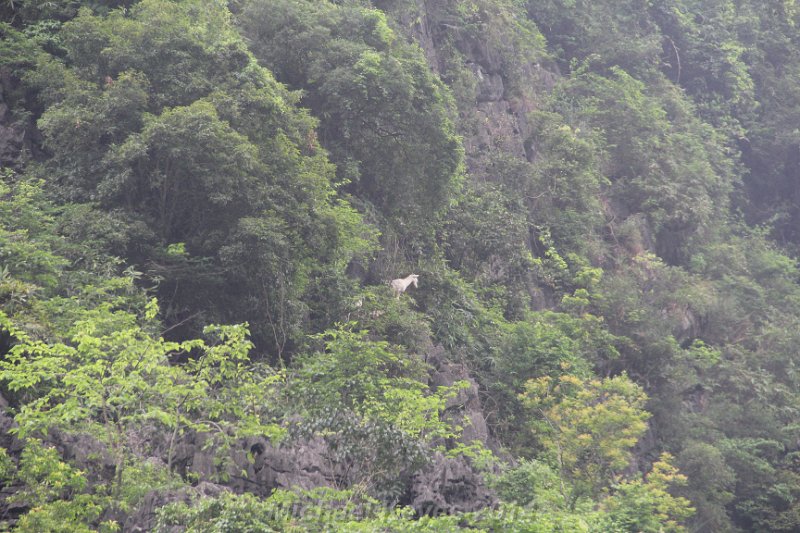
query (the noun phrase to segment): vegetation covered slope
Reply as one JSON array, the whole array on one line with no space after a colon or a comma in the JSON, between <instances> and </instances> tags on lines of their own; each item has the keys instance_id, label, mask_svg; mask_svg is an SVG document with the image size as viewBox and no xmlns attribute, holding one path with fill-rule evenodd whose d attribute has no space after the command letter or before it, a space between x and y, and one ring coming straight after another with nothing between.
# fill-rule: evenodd
<instances>
[{"instance_id":1,"label":"vegetation covered slope","mask_svg":"<svg viewBox=\"0 0 800 533\"><path fill-rule=\"evenodd\" d=\"M729 0L237 0L13 1L0 3L0 384L5 415L0 418L0 497L5 525L24 531L600 531L796 531L800 526L800 385L796 367L800 315L797 257L800 53L795 1ZM414 272L420 284L396 298L387 282Z\"/></svg>"}]
</instances>

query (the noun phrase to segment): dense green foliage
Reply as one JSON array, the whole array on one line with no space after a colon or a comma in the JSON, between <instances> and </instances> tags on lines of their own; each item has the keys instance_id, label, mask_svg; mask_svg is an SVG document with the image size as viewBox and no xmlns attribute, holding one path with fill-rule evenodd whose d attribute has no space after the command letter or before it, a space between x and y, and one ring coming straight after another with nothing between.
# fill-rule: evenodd
<instances>
[{"instance_id":1,"label":"dense green foliage","mask_svg":"<svg viewBox=\"0 0 800 533\"><path fill-rule=\"evenodd\" d=\"M159 531L693 531L797 531L800 527L800 382L796 359L799 330L800 108L800 9L793 0L236 0L14 1L0 2L0 399L4 409L0 462L4 518L19 531L120 531L141 519ZM427 487L442 497L420 497L419 479L463 467L491 497L453 504L468 488ZM281 474L303 481L293 488L259 473L285 449L318 458L300 473L281 463ZM395 296L386 282L417 273L420 285Z\"/></svg>"},{"instance_id":2,"label":"dense green foliage","mask_svg":"<svg viewBox=\"0 0 800 533\"><path fill-rule=\"evenodd\" d=\"M115 11L103 18L84 10L62 27L58 35L63 58L39 56L37 68L25 76L38 89L45 110L38 122L49 157L41 172L59 186L59 195L74 202L91 203L111 216L109 223L119 229L108 249L134 263L157 285L169 323L198 323L194 316L201 308L204 322L249 319L255 338L276 357L302 337L301 324L310 312L303 297L318 278L332 275L355 253L367 251L369 230L358 227L360 219L350 207L334 199L333 169L314 139L314 120L293 105L298 97L275 82L271 74L255 64L237 33L223 22L230 18L222 6L186 3L142 2L127 11Z\"/></svg>"},{"instance_id":3,"label":"dense green foliage","mask_svg":"<svg viewBox=\"0 0 800 533\"><path fill-rule=\"evenodd\" d=\"M304 91L303 104L320 118L319 137L339 169L339 179L352 182L350 189L356 195L371 202L383 214L409 224L417 224L446 207L461 176L461 149L451 123L448 94L430 69L419 49L404 42L387 24L386 17L381 12L352 3L317 2L306 0L269 1L249 2L241 17L245 34L252 43L255 56L276 74L278 79ZM409 229L411 236L421 231Z\"/></svg>"}]
</instances>

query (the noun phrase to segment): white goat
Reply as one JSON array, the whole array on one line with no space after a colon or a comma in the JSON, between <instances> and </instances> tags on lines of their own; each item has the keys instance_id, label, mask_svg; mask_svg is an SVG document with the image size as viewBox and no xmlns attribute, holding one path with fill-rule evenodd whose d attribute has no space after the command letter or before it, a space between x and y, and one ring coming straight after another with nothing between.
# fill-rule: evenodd
<instances>
[{"instance_id":1,"label":"white goat","mask_svg":"<svg viewBox=\"0 0 800 533\"><path fill-rule=\"evenodd\" d=\"M411 274L405 278L401 278L395 279L390 282L390 285L395 294L395 297L399 299L401 294L405 292L409 285L413 284L415 288L418 288L418 275L414 274Z\"/></svg>"}]
</instances>

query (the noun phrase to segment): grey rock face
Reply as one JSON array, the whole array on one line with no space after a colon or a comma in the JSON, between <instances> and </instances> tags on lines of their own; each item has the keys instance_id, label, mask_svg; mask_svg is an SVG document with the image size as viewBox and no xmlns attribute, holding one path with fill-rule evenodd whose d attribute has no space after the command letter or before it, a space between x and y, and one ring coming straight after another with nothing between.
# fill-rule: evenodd
<instances>
[{"instance_id":1,"label":"grey rock face","mask_svg":"<svg viewBox=\"0 0 800 533\"><path fill-rule=\"evenodd\" d=\"M4 93L4 87L11 83L1 72L0 75L0 166L13 168L18 165L26 147L26 135L25 126L20 120L14 120L9 105L6 100Z\"/></svg>"},{"instance_id":2,"label":"grey rock face","mask_svg":"<svg viewBox=\"0 0 800 533\"><path fill-rule=\"evenodd\" d=\"M129 516L125 521L122 529L123 533L143 533L153 531L156 525L156 511L166 505L178 502L189 503L194 500L206 497L215 497L229 490L225 487L207 482L201 482L197 486L183 488L172 491L152 491L145 496L136 511ZM176 533L181 530L176 528Z\"/></svg>"},{"instance_id":3,"label":"grey rock face","mask_svg":"<svg viewBox=\"0 0 800 533\"><path fill-rule=\"evenodd\" d=\"M491 492L485 485L481 477L464 458L449 458L437 453L435 458L429 466L415 475L412 487L413 500L411 505L420 515L433 515L476 511L496 503L496 499Z\"/></svg>"},{"instance_id":4,"label":"grey rock face","mask_svg":"<svg viewBox=\"0 0 800 533\"><path fill-rule=\"evenodd\" d=\"M488 447L492 447L488 428L479 397L478 385L471 377L467 368L463 365L443 360L444 351L440 346L432 350L428 357L428 362L434 365L435 369L430 378L429 383L432 389L451 386L457 382L467 381L468 387L460 390L458 394L449 400L447 406L447 414L455 420L464 428L460 441L467 445L475 441L479 441Z\"/></svg>"}]
</instances>

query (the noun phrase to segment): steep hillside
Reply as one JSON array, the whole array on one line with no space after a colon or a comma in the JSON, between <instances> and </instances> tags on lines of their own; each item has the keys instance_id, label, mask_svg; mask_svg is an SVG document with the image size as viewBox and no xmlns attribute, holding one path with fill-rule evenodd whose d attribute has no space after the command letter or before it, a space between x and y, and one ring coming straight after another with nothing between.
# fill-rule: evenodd
<instances>
[{"instance_id":1,"label":"steep hillside","mask_svg":"<svg viewBox=\"0 0 800 533\"><path fill-rule=\"evenodd\" d=\"M0 496L4 525L25 531L784 531L800 529L800 378L795 370L800 318L796 232L800 48L795 1L669 0L140 0L79 2L22 0L0 4L0 401Z\"/></svg>"}]
</instances>

